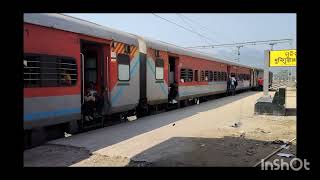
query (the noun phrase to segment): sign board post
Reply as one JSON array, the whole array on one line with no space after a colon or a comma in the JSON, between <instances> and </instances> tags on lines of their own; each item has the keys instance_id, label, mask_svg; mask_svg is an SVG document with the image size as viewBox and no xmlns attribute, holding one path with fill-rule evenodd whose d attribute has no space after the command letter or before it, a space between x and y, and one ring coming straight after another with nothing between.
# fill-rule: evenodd
<instances>
[{"instance_id":1,"label":"sign board post","mask_svg":"<svg viewBox=\"0 0 320 180\"><path fill-rule=\"evenodd\" d=\"M263 92L264 96L268 96L269 86L269 64L270 60L269 62L270 58L269 60L270 51L269 50L265 50L264 54L265 58L265 63L264 76L263 80L264 78L263 85Z\"/></svg>"}]
</instances>

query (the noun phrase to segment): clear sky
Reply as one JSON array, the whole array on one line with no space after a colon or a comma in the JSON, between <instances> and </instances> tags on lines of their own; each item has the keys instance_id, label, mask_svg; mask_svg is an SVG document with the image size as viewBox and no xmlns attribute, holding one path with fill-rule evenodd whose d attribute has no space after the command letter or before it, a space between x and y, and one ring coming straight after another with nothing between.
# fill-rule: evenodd
<instances>
[{"instance_id":1,"label":"clear sky","mask_svg":"<svg viewBox=\"0 0 320 180\"><path fill-rule=\"evenodd\" d=\"M201 45L230 43L262 40L285 39L289 38L294 40L294 44L279 44L274 46L274 49L296 49L296 14L289 14L285 13L277 14L252 14L254 13L245 14L227 13L229 14L214 13L210 14L206 13L191 14L187 13L180 14L174 13L156 13L160 16L178 24L201 34L208 38L204 38L196 34L190 32L178 26L164 20L150 13L145 13L123 14L124 13L75 14L65 13L65 14L83 19L112 28L143 36L149 37L177 45L184 47ZM255 46L247 46L240 49L240 63L251 65L263 68L264 50L270 49L270 45L257 45ZM229 48L199 49L196 50L207 52L217 57L229 60L235 60L237 57L237 48Z\"/></svg>"}]
</instances>

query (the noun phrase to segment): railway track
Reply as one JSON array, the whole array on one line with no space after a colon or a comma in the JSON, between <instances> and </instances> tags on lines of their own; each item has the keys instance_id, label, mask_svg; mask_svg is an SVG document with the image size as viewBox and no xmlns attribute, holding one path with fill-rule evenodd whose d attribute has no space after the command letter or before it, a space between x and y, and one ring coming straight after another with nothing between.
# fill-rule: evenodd
<instances>
[{"instance_id":1,"label":"railway track","mask_svg":"<svg viewBox=\"0 0 320 180\"><path fill-rule=\"evenodd\" d=\"M261 165L262 161L262 160L266 161L270 159L276 155L276 153L280 152L284 149L291 145L294 140L295 142L296 138L294 138L292 139L287 142L286 142L277 149L269 154L263 158L258 162L254 165L251 167L259 167Z\"/></svg>"}]
</instances>

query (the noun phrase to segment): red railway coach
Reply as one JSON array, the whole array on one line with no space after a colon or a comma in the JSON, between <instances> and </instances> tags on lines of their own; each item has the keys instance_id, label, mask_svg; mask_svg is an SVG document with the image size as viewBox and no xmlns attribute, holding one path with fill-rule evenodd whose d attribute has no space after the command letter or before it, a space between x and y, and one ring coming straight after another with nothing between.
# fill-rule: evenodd
<instances>
[{"instance_id":1,"label":"red railway coach","mask_svg":"<svg viewBox=\"0 0 320 180\"><path fill-rule=\"evenodd\" d=\"M227 88L227 79L228 75L235 75L239 82L236 90L245 90L254 87L253 81L254 68L236 63L219 59L206 54L179 47L166 43L148 38L146 38L147 58L147 62L148 66L147 71L147 89L146 91L149 105L159 107L163 102L168 103L168 98L169 86L176 81L178 85L178 100L185 103L185 100L197 100L201 97L222 93L225 93ZM156 76L163 77L162 79L157 78ZM157 64L157 60L160 67L160 69ZM155 70L158 69L159 73Z\"/></svg>"},{"instance_id":2,"label":"red railway coach","mask_svg":"<svg viewBox=\"0 0 320 180\"><path fill-rule=\"evenodd\" d=\"M23 61L24 65L24 130L31 130L27 134L27 139L37 136L43 136L43 127L58 125L57 128L62 130L67 129L75 131L77 128L77 120L81 119L81 106L83 102L84 89L91 82L95 83L98 93L102 95L105 103L103 113L104 115L130 111L135 108L139 102L139 59L138 40L132 35L107 28L85 21L64 15L58 14L24 14L24 57ZM65 77L69 77L66 81Z\"/></svg>"},{"instance_id":3,"label":"red railway coach","mask_svg":"<svg viewBox=\"0 0 320 180\"><path fill-rule=\"evenodd\" d=\"M60 14L24 14L24 122L25 136L26 144L37 144L37 140L41 142L52 132L59 137L65 132L78 132L79 121L83 123L82 110L85 89L90 81L94 83L98 92L104 99L103 112L104 117L115 116L125 117L134 114L143 116L160 109L167 109L169 104L168 100L169 88L172 83L176 82L178 89L178 108L181 101L184 105L189 100L197 101L201 98L216 94L225 93L227 86L227 77L234 74L239 82L236 90L244 90L256 87L257 78L263 74L263 70L219 59L207 54L194 51L159 41L141 37L101 26L90 22Z\"/></svg>"}]
</instances>

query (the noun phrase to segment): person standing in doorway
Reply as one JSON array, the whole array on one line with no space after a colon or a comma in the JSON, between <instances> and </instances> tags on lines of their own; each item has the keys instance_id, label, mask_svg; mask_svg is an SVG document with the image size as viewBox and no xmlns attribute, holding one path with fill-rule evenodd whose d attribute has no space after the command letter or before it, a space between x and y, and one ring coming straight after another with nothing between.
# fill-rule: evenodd
<instances>
[{"instance_id":1,"label":"person standing in doorway","mask_svg":"<svg viewBox=\"0 0 320 180\"><path fill-rule=\"evenodd\" d=\"M231 77L229 74L227 82L227 94L226 92L227 96L229 96L231 87Z\"/></svg>"},{"instance_id":2,"label":"person standing in doorway","mask_svg":"<svg viewBox=\"0 0 320 180\"><path fill-rule=\"evenodd\" d=\"M175 81L170 85L169 96L169 102L175 104L173 103L177 103L177 101L175 100L178 94L178 86L176 81Z\"/></svg>"},{"instance_id":3,"label":"person standing in doorway","mask_svg":"<svg viewBox=\"0 0 320 180\"><path fill-rule=\"evenodd\" d=\"M235 76L232 76L231 79L231 90L233 97L235 95L236 83L236 81Z\"/></svg>"}]
</instances>

